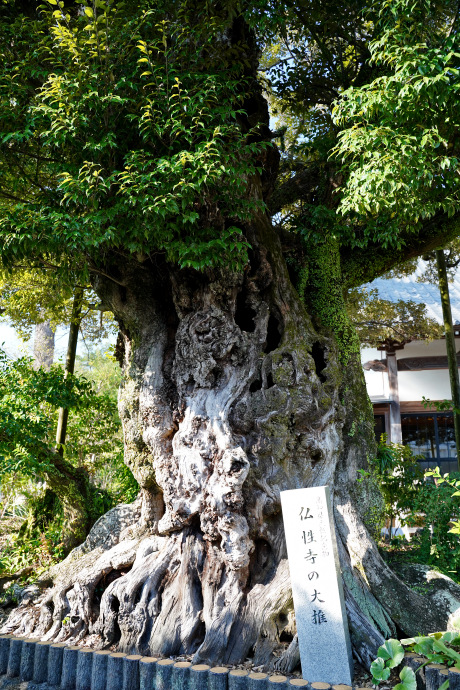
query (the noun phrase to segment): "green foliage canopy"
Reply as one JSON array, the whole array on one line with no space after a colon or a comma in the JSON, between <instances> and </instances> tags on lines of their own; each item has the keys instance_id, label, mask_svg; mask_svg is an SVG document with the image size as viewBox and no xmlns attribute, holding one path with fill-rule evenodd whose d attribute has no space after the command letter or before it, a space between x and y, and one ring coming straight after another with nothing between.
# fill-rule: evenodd
<instances>
[{"instance_id":1,"label":"green foliage canopy","mask_svg":"<svg viewBox=\"0 0 460 690\"><path fill-rule=\"evenodd\" d=\"M387 342L407 343L413 340L428 340L442 337L443 328L432 318L427 315L425 304L417 303L411 300L405 301L401 299L394 302L379 297L378 289L365 287L350 290L347 296L347 309L362 344L371 347L378 347Z\"/></svg>"},{"instance_id":2,"label":"green foliage canopy","mask_svg":"<svg viewBox=\"0 0 460 690\"><path fill-rule=\"evenodd\" d=\"M109 436L117 430L117 421L115 417L115 402L106 395L97 395L89 381L83 377L69 376L65 379L62 367L54 366L49 373L41 369L33 369L32 360L25 358L11 360L0 348L0 417L2 421L0 428L0 476L19 472L24 476L35 477L54 470L53 456L55 452L53 448L56 420L56 410L61 406L76 411L78 417L86 418L90 411L97 409L99 415L93 428L100 432L101 423ZM87 452L94 452L91 446L87 444ZM101 441L95 441L96 446L100 449Z\"/></svg>"},{"instance_id":3,"label":"green foliage canopy","mask_svg":"<svg viewBox=\"0 0 460 690\"><path fill-rule=\"evenodd\" d=\"M340 200L340 212L355 221L355 242L362 242L371 230L383 246L398 245L404 232L419 230L421 222L440 214L446 219L458 212L460 203L460 180L458 174L458 137L460 125L458 114L458 97L460 86L460 70L459 20L457 4L424 0L386 0L379 5L376 27L376 38L370 43L371 63L382 70L382 74L367 84L351 87L342 93L334 112L334 121L341 129L335 154L343 163L347 182Z\"/></svg>"},{"instance_id":4,"label":"green foliage canopy","mask_svg":"<svg viewBox=\"0 0 460 690\"><path fill-rule=\"evenodd\" d=\"M273 136L284 148L277 188L266 201L290 257L294 281L303 293L309 279L306 268L311 245L335 244L345 286L357 286L426 248L434 236L453 235L440 224L457 211L455 120L457 14L453 3L417 3L406 11L405 0L388 0L383 7L372 6L366 16L359 0L349 0L339 8L333 2L260 0L246 3L200 3L190 0L168 3L94 1L72 5L54 0L26 11L17 2L2 6L0 18L2 65L0 72L0 227L3 260L8 266L32 258L73 271L103 273L113 255L157 262L159 255L180 266L201 269L214 266L242 267L247 260L246 221L263 203L252 181L263 167ZM266 111L254 105L261 96L261 81L280 120L280 132L270 135ZM265 48L261 77L255 81L259 48ZM329 155L341 134L335 159ZM436 219L438 230L432 232L431 219Z\"/></svg>"},{"instance_id":5,"label":"green foliage canopy","mask_svg":"<svg viewBox=\"0 0 460 690\"><path fill-rule=\"evenodd\" d=\"M59 326L68 326L71 320L74 288L61 274L59 270L54 268L46 270L42 267L4 269L0 268L0 318L8 321L16 330L23 340L31 338L33 326L48 320L53 329ZM111 312L101 311L100 301L89 286L84 293L80 330L85 340L93 341L102 339L115 332L113 316Z\"/></svg>"},{"instance_id":6,"label":"green foliage canopy","mask_svg":"<svg viewBox=\"0 0 460 690\"><path fill-rule=\"evenodd\" d=\"M225 38L229 13L208 10L206 5L157 3L154 9L147 3L112 3L104 0L70 7L50 0L28 16L18 13L15 2L2 7L0 26L2 65L0 76L0 165L2 257L7 263L42 255L67 264L72 269L90 262L99 263L109 249L141 254L164 252L169 260L197 268L224 263L244 264L247 244L238 226L256 203L247 194L248 181L257 169L257 156L263 146L248 122L244 122L243 100L251 89L245 74L245 43L233 44Z\"/></svg>"}]
</instances>

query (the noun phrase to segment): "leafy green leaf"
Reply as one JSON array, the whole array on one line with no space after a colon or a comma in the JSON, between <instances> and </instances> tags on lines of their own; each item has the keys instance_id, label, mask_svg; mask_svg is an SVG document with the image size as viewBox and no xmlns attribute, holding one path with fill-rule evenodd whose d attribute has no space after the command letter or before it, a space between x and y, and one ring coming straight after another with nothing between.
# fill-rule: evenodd
<instances>
[{"instance_id":1,"label":"leafy green leaf","mask_svg":"<svg viewBox=\"0 0 460 690\"><path fill-rule=\"evenodd\" d=\"M378 651L378 657L384 660L388 668L392 668L400 664L404 656L404 650L401 644L398 640L390 639L385 641L384 645L381 646Z\"/></svg>"},{"instance_id":2,"label":"leafy green leaf","mask_svg":"<svg viewBox=\"0 0 460 690\"><path fill-rule=\"evenodd\" d=\"M383 680L387 680L389 677L391 672L389 668L385 666L385 662L382 658L378 658L371 663L370 670L372 674L373 680L376 684Z\"/></svg>"},{"instance_id":3,"label":"leafy green leaf","mask_svg":"<svg viewBox=\"0 0 460 690\"><path fill-rule=\"evenodd\" d=\"M410 668L406 666L401 670L400 675L401 682L394 686L394 690L416 690L417 685L416 681L416 677L414 671Z\"/></svg>"}]
</instances>

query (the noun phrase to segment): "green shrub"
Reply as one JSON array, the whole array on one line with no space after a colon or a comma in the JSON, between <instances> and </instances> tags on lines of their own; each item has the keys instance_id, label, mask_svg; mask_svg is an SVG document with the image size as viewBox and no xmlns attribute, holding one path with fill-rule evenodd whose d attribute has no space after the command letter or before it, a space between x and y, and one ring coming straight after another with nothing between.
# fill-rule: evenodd
<instances>
[{"instance_id":1,"label":"green shrub","mask_svg":"<svg viewBox=\"0 0 460 690\"><path fill-rule=\"evenodd\" d=\"M418 668L417 672L427 664L432 663L438 663L449 667L453 666L460 669L460 638L458 630L450 632L438 632L423 636L415 637L401 640L389 639L379 648L377 657L370 666L374 684L378 685L382 681L386 681L390 676L391 670L400 666L403 661L405 653L410 652L425 658L426 662ZM401 682L395 686L393 690L417 690L416 674L411 668L404 666L399 674ZM450 681L446 680L438 690L447 690Z\"/></svg>"},{"instance_id":2,"label":"green shrub","mask_svg":"<svg viewBox=\"0 0 460 690\"><path fill-rule=\"evenodd\" d=\"M384 498L384 507L383 516L391 524L397 518L404 524L405 516L413 511L419 489L423 484L423 473L410 448L401 444L386 444L386 434L383 434L379 444L376 458L369 461L369 471L360 470L361 478L370 478L376 482Z\"/></svg>"}]
</instances>

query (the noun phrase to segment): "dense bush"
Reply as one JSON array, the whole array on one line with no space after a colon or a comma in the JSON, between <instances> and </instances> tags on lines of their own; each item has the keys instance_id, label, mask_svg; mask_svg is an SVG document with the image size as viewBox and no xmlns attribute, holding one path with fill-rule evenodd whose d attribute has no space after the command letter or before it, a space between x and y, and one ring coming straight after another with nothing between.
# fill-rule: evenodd
<instances>
[{"instance_id":1,"label":"dense bush","mask_svg":"<svg viewBox=\"0 0 460 690\"><path fill-rule=\"evenodd\" d=\"M138 491L138 485L129 469L123 464L123 445L120 422L117 411L116 396L119 375L116 363L96 352L79 367L86 373L65 378L61 368L55 365L50 372L34 369L32 361L27 358L12 361L0 350L0 516L12 514L10 509L20 494L24 499L21 512L24 521L19 530L11 535L0 556L0 573L13 573L33 563L35 571L45 568L62 557L65 551L65 504L47 484L47 475L53 471L54 443L59 406L67 406L71 412L63 459L89 478L90 524L116 504L134 500Z\"/></svg>"},{"instance_id":2,"label":"dense bush","mask_svg":"<svg viewBox=\"0 0 460 690\"><path fill-rule=\"evenodd\" d=\"M460 542L458 538L460 528L455 528L455 522L460 523L460 491L455 491L460 485L460 475L441 475L439 470L423 473L410 447L399 444L386 444L386 439L384 435L379 445L377 456L369 464L369 471L360 473L377 483L385 501L384 516L387 522L391 524L397 518L401 524L420 528L411 541L410 557L412 561L428 564L439 569L456 580L460 580ZM393 539L389 539L394 543L399 541Z\"/></svg>"}]
</instances>

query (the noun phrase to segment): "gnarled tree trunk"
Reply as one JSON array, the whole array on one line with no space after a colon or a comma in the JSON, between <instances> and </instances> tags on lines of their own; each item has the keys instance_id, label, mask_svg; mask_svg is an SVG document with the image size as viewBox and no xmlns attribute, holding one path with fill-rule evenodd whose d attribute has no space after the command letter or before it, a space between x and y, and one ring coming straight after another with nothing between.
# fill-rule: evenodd
<instances>
[{"instance_id":1,"label":"gnarled tree trunk","mask_svg":"<svg viewBox=\"0 0 460 690\"><path fill-rule=\"evenodd\" d=\"M340 554L354 648L358 658L367 663L384 637L395 633L396 625L407 634L443 627L443 614L400 582L382 561L363 521L380 499L370 486L357 483L357 471L373 448L372 417L357 357L343 358L343 332L336 337L309 313L290 282L278 240L267 217L259 212L246 230L252 246L250 265L245 272L210 271L205 275L155 262L113 264L118 282L101 282L95 287L120 320L119 354L122 359L124 375L119 401L124 430L127 462L143 490L134 506L115 509L98 522L85 543L47 574L53 584L32 603L28 600L11 615L7 629L56 640L85 638L97 646L117 645L120 650L163 655L194 654L195 660L233 664L252 656L255 664L289 671L297 662L294 616L280 505L280 490L329 484L333 492ZM313 282L307 304L319 304L325 296L339 304L340 271L334 270ZM283 643L293 640L287 651Z\"/></svg>"},{"instance_id":2,"label":"gnarled tree trunk","mask_svg":"<svg viewBox=\"0 0 460 690\"><path fill-rule=\"evenodd\" d=\"M249 266L242 272L178 270L158 254L145 258L113 253L101 270L95 288L104 304L114 312L120 324L118 351L124 374L119 401L125 441L125 459L141 487L140 497L132 506L118 506L97 522L85 542L43 578L44 591L32 591L12 614L4 630L57 640L85 640L89 644L154 655L194 654L194 660L233 664L252 656L254 664L289 671L298 663L294 615L280 504L280 490L329 484L333 493L339 548L354 651L367 664L384 638L402 630L406 635L445 627L448 614L404 585L382 561L366 527L381 499L371 483L357 483L357 471L375 450L372 416L354 338L344 310L340 255L332 239L305 249L310 269L302 299L292 285L278 237L268 217L259 209L241 229L251 246ZM261 120L267 130L268 117L256 92L245 106L251 126ZM248 182L248 200L260 200L263 194L260 180ZM264 164L264 191L273 185L273 166L269 154Z\"/></svg>"}]
</instances>

